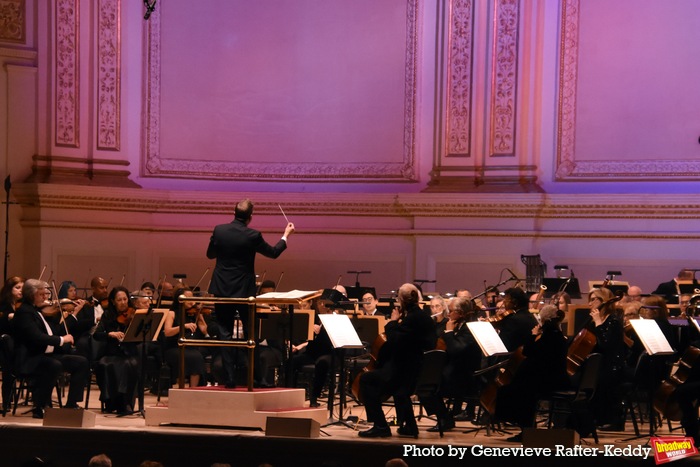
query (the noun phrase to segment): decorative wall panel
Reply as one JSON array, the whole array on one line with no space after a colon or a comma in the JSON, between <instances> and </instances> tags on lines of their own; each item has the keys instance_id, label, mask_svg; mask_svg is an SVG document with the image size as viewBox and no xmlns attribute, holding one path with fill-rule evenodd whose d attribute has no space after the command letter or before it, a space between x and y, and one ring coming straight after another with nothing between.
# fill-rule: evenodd
<instances>
[{"instance_id":1,"label":"decorative wall panel","mask_svg":"<svg viewBox=\"0 0 700 467\"><path fill-rule=\"evenodd\" d=\"M56 0L55 63L55 144L61 146L79 147L79 118L80 114L79 95L79 0Z\"/></svg>"},{"instance_id":2,"label":"decorative wall panel","mask_svg":"<svg viewBox=\"0 0 700 467\"><path fill-rule=\"evenodd\" d=\"M515 156L516 111L518 68L519 0L495 0L494 23L494 37L492 83L490 155L495 156Z\"/></svg>"},{"instance_id":3,"label":"decorative wall panel","mask_svg":"<svg viewBox=\"0 0 700 467\"><path fill-rule=\"evenodd\" d=\"M474 5L472 0L452 0L449 5L448 60L447 68L448 72L447 80L446 145L445 156L469 156L471 140L471 106L473 59L473 25Z\"/></svg>"},{"instance_id":4,"label":"decorative wall panel","mask_svg":"<svg viewBox=\"0 0 700 467\"><path fill-rule=\"evenodd\" d=\"M700 68L697 59L700 47L696 17L700 12L700 5L690 0L666 2L619 0L612 2L566 0L562 2L557 131L556 178L560 180L637 180L700 179L700 163L697 159L700 95L696 83Z\"/></svg>"},{"instance_id":5,"label":"decorative wall panel","mask_svg":"<svg viewBox=\"0 0 700 467\"><path fill-rule=\"evenodd\" d=\"M98 14L98 34L97 99L97 149L120 150L120 117L121 73L120 12L120 0L100 0Z\"/></svg>"},{"instance_id":6,"label":"decorative wall panel","mask_svg":"<svg viewBox=\"0 0 700 467\"><path fill-rule=\"evenodd\" d=\"M349 182L415 181L415 104L416 94L417 0L393 0L385 2L328 2L305 0L302 9L296 1L280 0L274 9L260 7L258 2L234 1L219 4L219 10L201 9L191 2L173 1L159 5L147 24L145 134L143 176L200 178L233 180ZM185 40L177 26L181 21L191 32Z\"/></svg>"},{"instance_id":7,"label":"decorative wall panel","mask_svg":"<svg viewBox=\"0 0 700 467\"><path fill-rule=\"evenodd\" d=\"M26 27L25 0L0 0L0 41L24 43L26 38Z\"/></svg>"}]
</instances>

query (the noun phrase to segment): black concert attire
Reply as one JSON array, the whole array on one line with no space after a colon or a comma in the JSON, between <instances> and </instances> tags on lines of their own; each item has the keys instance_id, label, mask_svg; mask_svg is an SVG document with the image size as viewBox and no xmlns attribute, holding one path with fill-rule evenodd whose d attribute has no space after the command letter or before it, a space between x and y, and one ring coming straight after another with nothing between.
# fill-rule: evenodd
<instances>
[{"instance_id":1,"label":"black concert attire","mask_svg":"<svg viewBox=\"0 0 700 467\"><path fill-rule=\"evenodd\" d=\"M421 309L418 304L410 304L403 319L390 321L385 325L386 342L381 348L376 369L362 374L360 378L360 390L365 403L368 421L374 423L374 427L389 430L382 407L383 396L393 395L397 418L400 425L400 434L417 435L418 431L410 398L416 385L424 352L435 348L435 323L428 312Z\"/></svg>"},{"instance_id":2,"label":"black concert attire","mask_svg":"<svg viewBox=\"0 0 700 467\"><path fill-rule=\"evenodd\" d=\"M684 429L686 436L693 437L696 447L700 444L700 421L698 418L698 411L700 404L700 362L695 362L685 382L678 386L673 393L675 397L681 412L681 424ZM700 348L700 341L696 341L691 344L693 347Z\"/></svg>"},{"instance_id":3,"label":"black concert attire","mask_svg":"<svg viewBox=\"0 0 700 467\"><path fill-rule=\"evenodd\" d=\"M568 343L562 331L558 322L548 321L543 324L541 336L530 336L521 350L525 358L519 365L510 384L498 388L496 403L496 419L515 423L522 427L533 427L538 400L554 391L568 389L570 385L570 381L566 372Z\"/></svg>"},{"instance_id":4,"label":"black concert attire","mask_svg":"<svg viewBox=\"0 0 700 467\"><path fill-rule=\"evenodd\" d=\"M104 354L97 363L95 370L97 382L101 392L100 399L104 404L105 411L125 414L133 411L138 389L140 352L140 344L133 342L122 342L110 336L109 332L126 332L129 323L119 323L118 318L118 312L110 305L103 315L94 333L94 339L99 342L104 343Z\"/></svg>"},{"instance_id":5,"label":"black concert attire","mask_svg":"<svg viewBox=\"0 0 700 467\"><path fill-rule=\"evenodd\" d=\"M77 403L82 401L89 374L89 365L86 357L72 354L69 345L61 345L62 340L60 336L65 334L65 329L52 327L42 314L39 308L24 302L16 312L13 321L16 339L15 346L16 356L20 348L26 349L26 357L15 362L19 367L20 373L29 374L34 378L34 390L33 395L35 416L42 416L44 408L50 405L52 389L61 373L66 372L70 373L70 385L65 408L77 407Z\"/></svg>"},{"instance_id":6,"label":"black concert attire","mask_svg":"<svg viewBox=\"0 0 700 467\"><path fill-rule=\"evenodd\" d=\"M12 323L8 315L15 313L14 304L6 302L0 304L0 338L2 341L0 348L0 368L2 368L2 404L3 411L8 411L11 405L12 391L14 387L14 377L12 369L14 354L14 343Z\"/></svg>"},{"instance_id":7,"label":"black concert attire","mask_svg":"<svg viewBox=\"0 0 700 467\"><path fill-rule=\"evenodd\" d=\"M95 309L95 304L94 299L89 299L82 308L78 311L76 315L70 314L65 318L66 322L71 334L74 336L76 349L80 354L90 358L90 346L89 341L97 323Z\"/></svg>"},{"instance_id":8,"label":"black concert attire","mask_svg":"<svg viewBox=\"0 0 700 467\"><path fill-rule=\"evenodd\" d=\"M622 415L621 394L620 384L624 379L625 360L627 349L623 339L623 326L621 321L615 314L610 314L600 326L595 326L592 331L596 337L597 342L593 352L602 354L602 359L598 383L598 387L606 389L596 392L592 402L593 410L599 425L612 425L616 429L624 425L624 419Z\"/></svg>"},{"instance_id":9,"label":"black concert attire","mask_svg":"<svg viewBox=\"0 0 700 467\"><path fill-rule=\"evenodd\" d=\"M454 416L461 408L464 397L470 394L474 394L476 390L473 373L481 367L482 353L480 347L469 330L465 322L459 322L453 331L443 330L439 336L445 343L447 356L447 362L443 372L439 395L421 399L422 403L429 415L436 414L444 430L454 427ZM444 402L444 397L450 397L454 399L452 413L449 414ZM449 319L444 319L445 324Z\"/></svg>"},{"instance_id":10,"label":"black concert attire","mask_svg":"<svg viewBox=\"0 0 700 467\"><path fill-rule=\"evenodd\" d=\"M308 342L306 348L292 358L292 368L298 371L305 365L314 364L314 373L312 385L309 395L310 406L317 406L317 400L321 393L329 372L333 358L334 347L325 328L321 326L320 332L314 335L314 339ZM321 324L317 313L315 316L315 324Z\"/></svg>"},{"instance_id":11,"label":"black concert attire","mask_svg":"<svg viewBox=\"0 0 700 467\"><path fill-rule=\"evenodd\" d=\"M495 326L499 331L499 336L508 350L512 352L529 341L533 328L538 324L536 319L530 311L526 307L517 310L514 314L506 316L496 323Z\"/></svg>"},{"instance_id":12,"label":"black concert attire","mask_svg":"<svg viewBox=\"0 0 700 467\"><path fill-rule=\"evenodd\" d=\"M163 332L164 346L164 359L170 369L171 375L171 382L176 381L180 369L179 361L180 350L178 343L180 332L172 336L166 336ZM185 367L185 375L205 375L205 366L204 357L200 349L190 346L184 347ZM181 303L176 299L172 302L170 313L174 314L172 327L180 327ZM206 337L202 333L198 326L194 334L185 328L185 337L188 339L205 339ZM194 314L186 312L186 323L196 323L196 310Z\"/></svg>"},{"instance_id":13,"label":"black concert attire","mask_svg":"<svg viewBox=\"0 0 700 467\"><path fill-rule=\"evenodd\" d=\"M231 223L218 225L214 228L207 251L207 258L216 260L209 292L216 297L237 298L247 298L256 295L257 290L255 280L255 257L257 253L270 258L277 258L287 247L286 241L281 239L273 246L267 243L260 232L247 226L246 221L236 218ZM215 313L219 328L220 339L231 340L233 333L237 318L242 322L244 333L247 333L248 306L226 305L217 304ZM225 384L230 387L235 386L236 348L222 346L221 351L227 380Z\"/></svg>"}]
</instances>

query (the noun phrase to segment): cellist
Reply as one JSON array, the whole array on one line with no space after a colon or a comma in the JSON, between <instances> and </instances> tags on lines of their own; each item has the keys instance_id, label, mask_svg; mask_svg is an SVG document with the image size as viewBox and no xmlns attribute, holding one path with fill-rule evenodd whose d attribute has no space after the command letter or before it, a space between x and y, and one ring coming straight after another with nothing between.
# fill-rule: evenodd
<instances>
[{"instance_id":1,"label":"cellist","mask_svg":"<svg viewBox=\"0 0 700 467\"><path fill-rule=\"evenodd\" d=\"M460 413L464 396L475 391L473 373L480 368L482 356L481 349L466 325L467 322L476 320L478 309L470 299L454 297L448 303L448 316L443 330L438 337L442 339L445 343L447 355L447 363L443 371L442 382L439 395L421 399L422 403L429 415L436 414L439 423L426 431L431 432L448 431L455 427L455 415ZM447 411L443 397L454 397L451 413Z\"/></svg>"},{"instance_id":2,"label":"cellist","mask_svg":"<svg viewBox=\"0 0 700 467\"><path fill-rule=\"evenodd\" d=\"M589 294L589 303L592 331L596 338L596 344L592 352L602 354L602 359L598 385L606 390L597 391L591 402L599 429L606 431L622 431L624 427L624 421L620 387L624 375L625 359L627 346L624 341L624 335L623 324L615 312L615 296L608 288L595 288Z\"/></svg>"}]
</instances>

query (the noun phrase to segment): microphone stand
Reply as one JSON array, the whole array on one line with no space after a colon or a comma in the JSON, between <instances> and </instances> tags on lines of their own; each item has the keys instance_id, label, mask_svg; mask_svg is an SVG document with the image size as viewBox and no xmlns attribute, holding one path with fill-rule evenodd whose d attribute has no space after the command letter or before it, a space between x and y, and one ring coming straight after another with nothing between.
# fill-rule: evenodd
<instances>
[{"instance_id":1,"label":"microphone stand","mask_svg":"<svg viewBox=\"0 0 700 467\"><path fill-rule=\"evenodd\" d=\"M7 281L7 271L9 256L8 246L9 242L9 206L12 204L18 204L14 202L10 202L10 193L11 185L10 176L8 175L4 182L4 188L6 192L5 211L6 228L5 233L5 243L4 266L4 272L3 281Z\"/></svg>"}]
</instances>

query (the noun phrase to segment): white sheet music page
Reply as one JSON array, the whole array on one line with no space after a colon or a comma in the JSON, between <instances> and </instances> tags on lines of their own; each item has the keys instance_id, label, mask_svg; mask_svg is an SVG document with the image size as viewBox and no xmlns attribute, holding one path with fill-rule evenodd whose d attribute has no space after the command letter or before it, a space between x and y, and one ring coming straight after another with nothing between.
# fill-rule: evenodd
<instances>
[{"instance_id":1,"label":"white sheet music page","mask_svg":"<svg viewBox=\"0 0 700 467\"><path fill-rule=\"evenodd\" d=\"M482 351L485 356L489 356L507 354L508 351L492 324L486 321L476 321L466 323L470 331L476 340Z\"/></svg>"},{"instance_id":2,"label":"white sheet music page","mask_svg":"<svg viewBox=\"0 0 700 467\"><path fill-rule=\"evenodd\" d=\"M646 350L649 355L660 355L673 354L674 351L655 320L651 319L633 319L629 321Z\"/></svg>"},{"instance_id":3,"label":"white sheet music page","mask_svg":"<svg viewBox=\"0 0 700 467\"><path fill-rule=\"evenodd\" d=\"M355 329L352 324L348 315L342 314L321 314L319 317L335 349L336 348L362 348L363 345Z\"/></svg>"}]
</instances>

